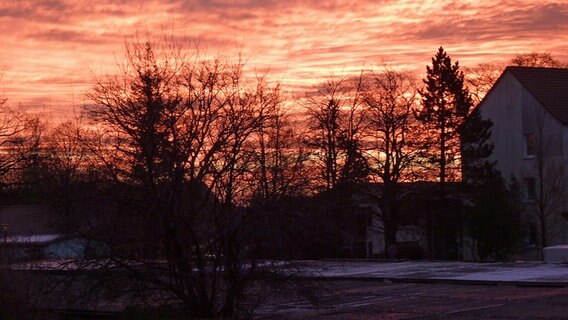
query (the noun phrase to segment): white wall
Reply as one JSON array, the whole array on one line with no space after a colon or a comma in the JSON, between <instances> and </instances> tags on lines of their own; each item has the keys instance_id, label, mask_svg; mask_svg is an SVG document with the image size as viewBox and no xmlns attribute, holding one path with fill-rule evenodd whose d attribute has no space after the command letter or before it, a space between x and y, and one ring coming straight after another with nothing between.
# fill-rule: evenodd
<instances>
[{"instance_id":1,"label":"white wall","mask_svg":"<svg viewBox=\"0 0 568 320\"><path fill-rule=\"evenodd\" d=\"M491 140L495 147L493 151L492 160L497 160L497 167L501 172L504 178L509 179L512 174L518 174L521 170L524 148L524 143L522 133L522 114L521 110L522 102L522 88L520 84L511 74L507 73L503 77L499 82L499 86L494 88L486 98L480 108L483 117L492 120L493 124L491 131Z\"/></svg>"},{"instance_id":2,"label":"white wall","mask_svg":"<svg viewBox=\"0 0 568 320\"><path fill-rule=\"evenodd\" d=\"M538 183L537 156L526 156L525 134L532 133L536 135L538 144L543 147L542 154L546 164L550 168L563 166L567 169L568 129L549 113L540 103L511 73L506 72L481 105L481 112L483 117L491 119L493 123L491 140L494 144L492 159L497 161L496 167L509 182L512 175L517 179L523 192L526 192L523 178L536 178ZM549 240L551 244L561 243L568 240L566 224L559 214L564 209L560 209L553 224L558 231ZM527 210L524 223L536 222L534 212L535 205L529 201L525 201L524 205Z\"/></svg>"}]
</instances>

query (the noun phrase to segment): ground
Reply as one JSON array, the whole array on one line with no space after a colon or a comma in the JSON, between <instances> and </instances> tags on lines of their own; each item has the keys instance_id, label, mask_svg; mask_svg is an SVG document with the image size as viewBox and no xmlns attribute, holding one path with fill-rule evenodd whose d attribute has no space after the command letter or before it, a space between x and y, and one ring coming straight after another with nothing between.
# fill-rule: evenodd
<instances>
[{"instance_id":1,"label":"ground","mask_svg":"<svg viewBox=\"0 0 568 320\"><path fill-rule=\"evenodd\" d=\"M317 307L302 298L292 296L289 291L282 290L280 297L269 295L269 302L259 309L256 315L257 319L291 320L310 319L318 320L361 319L561 319L568 319L568 263L553 264L538 262L476 263L451 261L304 261L298 264L303 272L303 277L292 279L299 284L297 288L313 288L314 283L318 299ZM19 265L14 275L33 276L37 281L40 274L61 284L61 277L69 277L69 283L58 287L57 291L38 283L45 295L43 303L47 306L57 306L56 311L65 311L72 307L93 316L102 312L109 312L116 316L121 313L125 305L120 303L120 299L114 304L106 300L106 295L101 294L99 303L76 301L77 305L62 302L60 298L74 291L83 292L73 287L83 288L83 283L72 276L77 273L71 269L52 274L53 270L59 270L62 266L52 261ZM81 273L84 282L98 273ZM23 277L21 283L27 283Z\"/></svg>"},{"instance_id":2,"label":"ground","mask_svg":"<svg viewBox=\"0 0 568 320\"><path fill-rule=\"evenodd\" d=\"M340 281L324 281L320 284L325 288L319 307L313 307L303 299L283 299L261 309L257 319L361 319L514 319L568 319L568 287L532 286L528 287L508 284L481 285L475 284L421 283L389 282L362 280L344 280Z\"/></svg>"}]
</instances>

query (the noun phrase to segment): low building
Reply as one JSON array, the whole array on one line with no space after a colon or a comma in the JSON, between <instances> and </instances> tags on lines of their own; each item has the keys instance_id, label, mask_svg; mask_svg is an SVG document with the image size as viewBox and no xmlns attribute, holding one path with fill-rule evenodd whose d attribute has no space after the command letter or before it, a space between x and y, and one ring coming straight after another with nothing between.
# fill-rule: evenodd
<instances>
[{"instance_id":1,"label":"low building","mask_svg":"<svg viewBox=\"0 0 568 320\"><path fill-rule=\"evenodd\" d=\"M1 228L0 241L0 255L3 261L13 261L55 259L83 258L102 253L104 246L97 242L91 241L78 235L65 233L55 222L49 211L46 207L33 205L21 205L19 206L5 206L0 208L0 224Z\"/></svg>"},{"instance_id":2,"label":"low building","mask_svg":"<svg viewBox=\"0 0 568 320\"><path fill-rule=\"evenodd\" d=\"M404 182L399 185L398 208L396 213L388 215L381 212L381 206L383 187L381 183L372 183L359 185L350 189L347 203L336 207L343 207L345 212L341 216L343 246L342 251L344 255L360 258L398 258L419 259L423 258L444 259L459 259L463 256L461 245L463 240L462 223L462 209L463 196L460 190L460 184L454 183L447 183L447 198L445 202L446 210L439 210L439 202L437 198L438 184L434 182ZM395 230L396 245L387 245L386 237L387 227L391 232Z\"/></svg>"}]
</instances>

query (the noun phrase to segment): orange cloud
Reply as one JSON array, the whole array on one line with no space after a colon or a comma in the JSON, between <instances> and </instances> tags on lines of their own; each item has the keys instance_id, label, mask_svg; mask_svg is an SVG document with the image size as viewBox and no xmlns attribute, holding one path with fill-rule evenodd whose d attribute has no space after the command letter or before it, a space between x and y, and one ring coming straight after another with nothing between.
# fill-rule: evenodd
<instances>
[{"instance_id":1,"label":"orange cloud","mask_svg":"<svg viewBox=\"0 0 568 320\"><path fill-rule=\"evenodd\" d=\"M0 24L4 28L0 38L0 68L5 72L0 87L11 103L37 109L46 104L57 115L69 114L70 105L87 103L84 93L88 90L94 74L114 72L116 63L122 58L125 38L137 32L156 34L173 34L197 42L211 54L230 54L240 51L248 58L248 67L261 73L269 70L271 79L280 81L291 91L303 90L328 75L352 72L366 66L387 63L395 67L422 73L439 45L443 45L452 57L463 65L471 65L490 60L504 60L519 52L548 51L561 60L568 60L568 3L525 0L476 1L424 1L404 0L362 1L194 0L145 1L131 0L122 1L50 0L44 1L24 0L0 3Z\"/></svg>"}]
</instances>

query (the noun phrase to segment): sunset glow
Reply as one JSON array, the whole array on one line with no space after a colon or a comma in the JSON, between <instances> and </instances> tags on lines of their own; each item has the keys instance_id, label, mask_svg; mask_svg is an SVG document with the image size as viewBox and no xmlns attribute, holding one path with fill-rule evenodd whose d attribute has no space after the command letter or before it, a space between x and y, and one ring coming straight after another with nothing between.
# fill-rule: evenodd
<instances>
[{"instance_id":1,"label":"sunset glow","mask_svg":"<svg viewBox=\"0 0 568 320\"><path fill-rule=\"evenodd\" d=\"M5 1L0 2L0 23L2 30L0 37L0 70L4 71L0 89L11 105L21 105L29 111L41 110L58 116L70 114L74 104L77 108L86 102L85 93L93 82L93 76L115 71L116 62L122 58L125 39L138 31L171 34L190 38L198 43L200 48L212 54L232 54L241 51L248 60L248 67L259 73L268 72L270 80L282 82L287 91L299 92L330 74L339 74L359 70L363 67L387 63L398 69L405 69L422 73L438 47L443 46L451 56L463 66L472 66L481 62L510 59L513 55L532 51L549 52L560 60L568 60L568 1L503 0L499 1L414 1L410 0L348 1L209 0L195 1L171 0L167 1L147 0L102 1L40 0Z\"/></svg>"}]
</instances>

